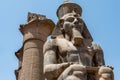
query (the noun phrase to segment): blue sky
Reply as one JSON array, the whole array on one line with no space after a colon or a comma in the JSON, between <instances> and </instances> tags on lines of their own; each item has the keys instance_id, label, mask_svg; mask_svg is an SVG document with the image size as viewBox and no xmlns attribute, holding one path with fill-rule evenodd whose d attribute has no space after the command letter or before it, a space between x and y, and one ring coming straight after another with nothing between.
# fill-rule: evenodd
<instances>
[{"instance_id":1,"label":"blue sky","mask_svg":"<svg viewBox=\"0 0 120 80\"><path fill-rule=\"evenodd\" d=\"M17 69L18 65L18 61L14 54L22 45L23 36L22 35L19 31L19 25L21 24L25 24L26 22L27 17L27 13L30 12L47 15L46 16L46 17L51 19L56 23L58 19L57 19L56 15L56 11L60 4L62 4L64 0L33 0L1 0L0 3L0 47L0 80L15 80L14 70ZM104 52L104 56L106 64L107 65L115 66L114 67L115 80L118 80L120 75L120 61L119 63L120 57L119 51L120 49L120 19L120 4L119 6L120 0L70 0L80 5L82 5L81 6L83 10L82 17L86 24L88 28L91 33L93 38L96 43L100 44Z\"/></svg>"}]
</instances>

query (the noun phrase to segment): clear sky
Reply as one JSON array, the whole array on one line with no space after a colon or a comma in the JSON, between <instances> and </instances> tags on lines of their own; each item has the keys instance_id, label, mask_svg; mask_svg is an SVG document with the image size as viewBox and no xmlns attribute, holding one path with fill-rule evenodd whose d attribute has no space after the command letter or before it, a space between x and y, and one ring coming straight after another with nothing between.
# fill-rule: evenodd
<instances>
[{"instance_id":1,"label":"clear sky","mask_svg":"<svg viewBox=\"0 0 120 80\"><path fill-rule=\"evenodd\" d=\"M27 17L27 13L30 12L47 15L46 16L46 17L51 19L56 23L58 19L57 19L56 15L56 11L60 4L62 4L64 0L1 0L0 3L0 47L0 80L15 80L14 70L18 68L18 61L14 54L22 45L23 36L22 35L19 31L19 25L21 24L25 24L26 22ZM70 0L80 5L83 9L82 17L86 24L88 28L91 33L93 38L96 43L100 44L104 52L104 56L106 64L107 65L115 66L114 67L115 80L119 80L120 74L120 51L119 53L120 47L120 0Z\"/></svg>"}]
</instances>

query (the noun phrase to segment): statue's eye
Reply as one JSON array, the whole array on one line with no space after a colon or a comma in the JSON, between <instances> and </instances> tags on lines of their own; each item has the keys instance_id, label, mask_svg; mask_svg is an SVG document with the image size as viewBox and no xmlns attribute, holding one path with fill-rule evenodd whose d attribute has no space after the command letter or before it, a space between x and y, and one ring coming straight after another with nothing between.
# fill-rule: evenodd
<instances>
[{"instance_id":1,"label":"statue's eye","mask_svg":"<svg viewBox=\"0 0 120 80\"><path fill-rule=\"evenodd\" d=\"M65 20L65 21L72 22L74 21L74 17L70 17Z\"/></svg>"},{"instance_id":2,"label":"statue's eye","mask_svg":"<svg viewBox=\"0 0 120 80\"><path fill-rule=\"evenodd\" d=\"M83 23L82 19L81 18L77 18L77 19L79 23Z\"/></svg>"}]
</instances>

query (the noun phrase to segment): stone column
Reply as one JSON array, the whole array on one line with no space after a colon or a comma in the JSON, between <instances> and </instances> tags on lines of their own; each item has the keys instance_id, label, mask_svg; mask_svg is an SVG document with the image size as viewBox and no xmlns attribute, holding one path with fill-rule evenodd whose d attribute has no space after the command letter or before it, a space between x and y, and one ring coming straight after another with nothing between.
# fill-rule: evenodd
<instances>
[{"instance_id":1,"label":"stone column","mask_svg":"<svg viewBox=\"0 0 120 80\"><path fill-rule=\"evenodd\" d=\"M23 35L23 58L21 71L19 75L19 79L17 80L44 80L43 69L43 46L44 42L48 39L47 38L51 33L54 27L54 23L49 19L43 18L39 19L41 18L38 18L34 19L28 22L27 24L23 25L20 26L20 30Z\"/></svg>"},{"instance_id":2,"label":"stone column","mask_svg":"<svg viewBox=\"0 0 120 80\"><path fill-rule=\"evenodd\" d=\"M21 71L22 65L23 52L23 48L21 48L16 52L15 53L15 54L19 62L18 65L18 69L15 70L15 72L16 80L18 80L20 76L19 75Z\"/></svg>"}]
</instances>

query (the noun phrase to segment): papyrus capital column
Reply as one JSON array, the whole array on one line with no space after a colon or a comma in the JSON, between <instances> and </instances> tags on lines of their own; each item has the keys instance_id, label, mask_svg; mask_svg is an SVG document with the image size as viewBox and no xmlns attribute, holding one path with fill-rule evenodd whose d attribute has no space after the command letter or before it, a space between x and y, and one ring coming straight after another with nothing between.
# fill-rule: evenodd
<instances>
[{"instance_id":1,"label":"papyrus capital column","mask_svg":"<svg viewBox=\"0 0 120 80\"><path fill-rule=\"evenodd\" d=\"M41 15L33 14L36 16L29 16L29 13L28 15L28 22L26 24L22 25L20 25L20 30L23 35L23 55L22 66L18 76L20 76L18 80L42 80L44 79L43 72L43 46L44 42L48 39L47 38L51 33L54 27L54 24L52 20L46 18L45 16ZM31 12L30 14L32 14Z\"/></svg>"}]
</instances>

